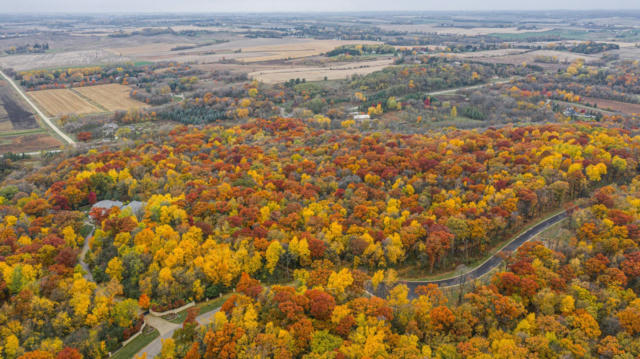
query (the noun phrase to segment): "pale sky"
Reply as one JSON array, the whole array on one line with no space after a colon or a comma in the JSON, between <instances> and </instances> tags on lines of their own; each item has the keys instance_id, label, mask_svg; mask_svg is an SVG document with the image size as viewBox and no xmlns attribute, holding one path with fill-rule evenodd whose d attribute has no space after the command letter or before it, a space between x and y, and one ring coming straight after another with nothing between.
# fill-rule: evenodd
<instances>
[{"instance_id":1,"label":"pale sky","mask_svg":"<svg viewBox=\"0 0 640 359\"><path fill-rule=\"evenodd\" d=\"M316 12L327 11L331 12L352 11L412 11L465 10L510 10L591 9L640 9L640 0L495 0L0 0L0 13L27 12L186 12Z\"/></svg>"}]
</instances>

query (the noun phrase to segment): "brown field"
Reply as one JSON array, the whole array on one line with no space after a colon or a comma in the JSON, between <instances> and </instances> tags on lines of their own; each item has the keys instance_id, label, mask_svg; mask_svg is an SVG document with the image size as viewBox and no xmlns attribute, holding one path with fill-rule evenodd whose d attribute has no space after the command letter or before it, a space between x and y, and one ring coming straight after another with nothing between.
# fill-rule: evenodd
<instances>
[{"instance_id":1,"label":"brown field","mask_svg":"<svg viewBox=\"0 0 640 359\"><path fill-rule=\"evenodd\" d=\"M148 107L148 105L130 98L129 95L131 88L127 86L118 84L106 84L108 85L103 85L75 88L74 90L98 104L110 111L123 110L127 110L133 108L141 108Z\"/></svg>"},{"instance_id":2,"label":"brown field","mask_svg":"<svg viewBox=\"0 0 640 359\"><path fill-rule=\"evenodd\" d=\"M566 52L562 51L548 50L525 51L516 49L506 49L502 50L495 50L474 52L454 54L447 53L443 56L472 59L479 62L503 64L519 65L523 63L538 65L548 70L555 71L559 69L565 68L568 64L577 59L582 59L588 64L599 59L601 55L589 55ZM556 56L560 63L539 63L534 60L539 56Z\"/></svg>"},{"instance_id":3,"label":"brown field","mask_svg":"<svg viewBox=\"0 0 640 359\"><path fill-rule=\"evenodd\" d=\"M12 68L18 71L39 68L61 67L82 66L119 62L132 61L127 57L123 57L105 50L100 49L98 50L82 50L54 53L32 54L25 54L0 57L0 66L7 68Z\"/></svg>"},{"instance_id":4,"label":"brown field","mask_svg":"<svg viewBox=\"0 0 640 359\"><path fill-rule=\"evenodd\" d=\"M551 30L551 28L544 28L528 30L520 30L515 27L496 28L486 27L465 28L453 27L442 27L431 24L410 24L406 25L381 25L377 26L384 30L399 31L404 31L416 33L429 33L448 34L470 36L494 34L512 34L532 32L541 32Z\"/></svg>"},{"instance_id":5,"label":"brown field","mask_svg":"<svg viewBox=\"0 0 640 359\"><path fill-rule=\"evenodd\" d=\"M299 58L318 55L329 51L339 46L350 44L354 44L377 43L372 41L354 41L332 40L313 40L302 42L296 42L289 44L268 45L248 47L242 49L242 54L249 54L249 56L238 58L237 60L243 62L254 62L287 59Z\"/></svg>"},{"instance_id":6,"label":"brown field","mask_svg":"<svg viewBox=\"0 0 640 359\"><path fill-rule=\"evenodd\" d=\"M443 56L451 57L466 58L481 60L493 59L493 62L513 64L521 64L522 62L533 63L536 57L540 56L557 57L559 63L569 63L578 59L582 59L588 63L596 60L601 57L598 55L590 55L553 50L538 50L532 51L521 49L500 49L496 50L492 50L460 53L443 53Z\"/></svg>"},{"instance_id":7,"label":"brown field","mask_svg":"<svg viewBox=\"0 0 640 359\"><path fill-rule=\"evenodd\" d=\"M30 152L55 149L59 148L62 144L59 140L46 133L40 134L18 135L12 136L8 135L0 138L0 153L12 152L15 153Z\"/></svg>"},{"instance_id":8,"label":"brown field","mask_svg":"<svg viewBox=\"0 0 640 359\"><path fill-rule=\"evenodd\" d=\"M31 98L35 100L39 107L52 116L59 116L67 114L75 114L79 115L98 112L101 112L101 110L87 101L70 89L53 89L49 90L33 91L27 93Z\"/></svg>"},{"instance_id":9,"label":"brown field","mask_svg":"<svg viewBox=\"0 0 640 359\"><path fill-rule=\"evenodd\" d=\"M598 108L604 110L609 109L620 112L628 114L640 114L640 104L634 104L611 100L595 98L588 97L584 97L581 102L584 103L597 104Z\"/></svg>"},{"instance_id":10,"label":"brown field","mask_svg":"<svg viewBox=\"0 0 640 359\"><path fill-rule=\"evenodd\" d=\"M529 50L521 49L497 49L495 50L490 50L471 52L463 52L459 53L443 52L438 55L446 57L469 58L476 58L501 57L513 55L520 54L527 52Z\"/></svg>"},{"instance_id":11,"label":"brown field","mask_svg":"<svg viewBox=\"0 0 640 359\"><path fill-rule=\"evenodd\" d=\"M181 46L194 46L194 43L157 43L145 44L137 46L132 47L112 48L106 49L110 52L119 56L131 57L142 56L151 53L169 53L173 48Z\"/></svg>"},{"instance_id":12,"label":"brown field","mask_svg":"<svg viewBox=\"0 0 640 359\"><path fill-rule=\"evenodd\" d=\"M7 121L0 120L0 132L9 132L13 130L14 128L11 122L7 120Z\"/></svg>"},{"instance_id":13,"label":"brown field","mask_svg":"<svg viewBox=\"0 0 640 359\"><path fill-rule=\"evenodd\" d=\"M305 79L308 81L318 81L323 80L325 76L330 80L337 79L343 79L354 74L358 74L362 75L381 70L391 65L393 61L392 59L344 64L325 67L297 67L280 69L264 70L249 73L249 77L267 83L277 83L286 81L296 78Z\"/></svg>"},{"instance_id":14,"label":"brown field","mask_svg":"<svg viewBox=\"0 0 640 359\"><path fill-rule=\"evenodd\" d=\"M342 45L354 44L377 43L372 41L323 40L295 39L290 38L280 39L267 39L263 38L253 39L242 38L232 40L228 42L215 44L177 51L170 51L165 47L151 47L141 46L112 49L107 49L114 55L126 55L140 60L151 61L167 61L190 62L203 64L217 62L223 59L234 60L243 63L249 63L300 58L322 54ZM178 45L172 43L172 47Z\"/></svg>"}]
</instances>

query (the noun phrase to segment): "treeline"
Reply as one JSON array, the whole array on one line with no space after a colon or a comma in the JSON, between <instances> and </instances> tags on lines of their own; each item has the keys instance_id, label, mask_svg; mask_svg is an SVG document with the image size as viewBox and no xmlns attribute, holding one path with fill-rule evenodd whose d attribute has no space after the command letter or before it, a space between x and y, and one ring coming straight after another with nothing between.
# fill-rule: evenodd
<instances>
[{"instance_id":1,"label":"treeline","mask_svg":"<svg viewBox=\"0 0 640 359\"><path fill-rule=\"evenodd\" d=\"M340 46L326 53L326 55L330 57L334 57L340 55L345 55L358 56L374 54L391 54L396 53L395 47L385 44L363 44L361 45L346 45Z\"/></svg>"},{"instance_id":2,"label":"treeline","mask_svg":"<svg viewBox=\"0 0 640 359\"><path fill-rule=\"evenodd\" d=\"M534 45L521 45L517 46L531 49L546 50L550 50L567 51L576 53L589 54L594 54L603 52L611 50L619 50L619 44L600 42L588 41L586 42L582 42L575 44L560 43L534 46Z\"/></svg>"},{"instance_id":3,"label":"treeline","mask_svg":"<svg viewBox=\"0 0 640 359\"><path fill-rule=\"evenodd\" d=\"M10 55L13 54L39 53L43 53L49 50L49 43L36 43L32 45L28 44L17 46L12 46L4 51L5 53Z\"/></svg>"}]
</instances>

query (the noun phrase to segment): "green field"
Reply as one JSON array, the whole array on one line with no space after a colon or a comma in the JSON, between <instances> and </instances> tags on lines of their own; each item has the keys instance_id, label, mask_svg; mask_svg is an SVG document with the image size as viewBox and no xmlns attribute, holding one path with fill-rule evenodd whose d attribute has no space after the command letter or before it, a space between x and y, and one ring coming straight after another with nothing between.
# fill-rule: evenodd
<instances>
[{"instance_id":1,"label":"green field","mask_svg":"<svg viewBox=\"0 0 640 359\"><path fill-rule=\"evenodd\" d=\"M155 328L147 327L144 332L129 343L125 346L121 348L117 351L110 357L113 359L130 359L143 348L159 336L159 332Z\"/></svg>"}]
</instances>

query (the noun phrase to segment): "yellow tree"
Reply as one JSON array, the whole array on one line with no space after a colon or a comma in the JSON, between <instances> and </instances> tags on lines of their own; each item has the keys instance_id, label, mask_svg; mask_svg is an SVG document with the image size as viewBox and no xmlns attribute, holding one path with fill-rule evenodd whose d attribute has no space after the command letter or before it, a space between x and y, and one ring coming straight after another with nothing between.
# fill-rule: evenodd
<instances>
[{"instance_id":1,"label":"yellow tree","mask_svg":"<svg viewBox=\"0 0 640 359\"><path fill-rule=\"evenodd\" d=\"M300 265L309 265L311 261L310 260L310 251L308 246L308 242L303 238L299 240L295 235L291 241L290 240L289 247L289 251L293 256L293 257L298 259Z\"/></svg>"},{"instance_id":2,"label":"yellow tree","mask_svg":"<svg viewBox=\"0 0 640 359\"><path fill-rule=\"evenodd\" d=\"M266 251L266 267L271 275L273 273L283 251L282 247L278 241L272 241L269 245Z\"/></svg>"},{"instance_id":3,"label":"yellow tree","mask_svg":"<svg viewBox=\"0 0 640 359\"><path fill-rule=\"evenodd\" d=\"M115 281L117 282L121 282L122 280L123 265L121 261L118 257L114 257L109 261L105 272L109 277L110 279Z\"/></svg>"},{"instance_id":4,"label":"yellow tree","mask_svg":"<svg viewBox=\"0 0 640 359\"><path fill-rule=\"evenodd\" d=\"M332 272L329 277L327 285L328 290L334 293L338 296L342 296L345 292L346 288L350 286L354 281L353 277L351 273L348 268L344 268L338 272Z\"/></svg>"}]
</instances>

